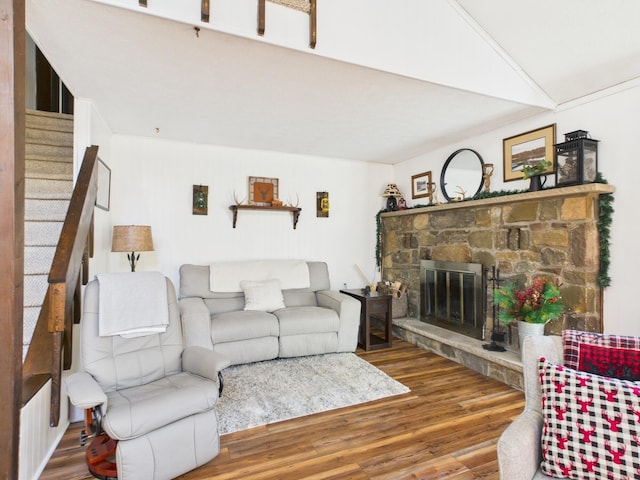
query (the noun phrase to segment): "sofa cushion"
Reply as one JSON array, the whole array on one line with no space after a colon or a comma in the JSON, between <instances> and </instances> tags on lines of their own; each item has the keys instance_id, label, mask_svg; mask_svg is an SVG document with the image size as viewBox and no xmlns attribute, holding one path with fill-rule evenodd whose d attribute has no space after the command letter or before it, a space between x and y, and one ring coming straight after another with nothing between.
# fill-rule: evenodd
<instances>
[{"instance_id":1,"label":"sofa cushion","mask_svg":"<svg viewBox=\"0 0 640 480\"><path fill-rule=\"evenodd\" d=\"M279 327L277 318L271 313L256 311L236 311L217 314L211 316L211 337L213 344L273 336L278 338L279 334Z\"/></svg>"},{"instance_id":2,"label":"sofa cushion","mask_svg":"<svg viewBox=\"0 0 640 480\"><path fill-rule=\"evenodd\" d=\"M634 478L640 468L640 451L638 444L640 437L640 386L630 381L605 377L575 370L540 359L539 370L542 387L542 412L544 421L541 442L543 458L541 469L543 473L555 478L585 479Z\"/></svg>"},{"instance_id":3,"label":"sofa cushion","mask_svg":"<svg viewBox=\"0 0 640 480\"><path fill-rule=\"evenodd\" d=\"M103 422L104 428L112 438L122 440L135 438L186 417L212 409L215 405L218 397L218 388L216 382L188 373L180 373L144 385L116 391L108 394L108 407Z\"/></svg>"},{"instance_id":4,"label":"sofa cushion","mask_svg":"<svg viewBox=\"0 0 640 480\"><path fill-rule=\"evenodd\" d=\"M279 280L274 279L260 281L248 280L242 280L240 284L245 296L245 305L244 310L251 310L269 312L285 307Z\"/></svg>"},{"instance_id":5,"label":"sofa cushion","mask_svg":"<svg viewBox=\"0 0 640 480\"><path fill-rule=\"evenodd\" d=\"M296 288L308 288L310 284L310 276L307 262L303 260L282 259L278 260L253 260L217 262L210 265L210 277L209 284L212 292L236 292L242 289L242 280L249 280L262 281L272 279L278 279L283 288L287 289Z\"/></svg>"},{"instance_id":6,"label":"sofa cushion","mask_svg":"<svg viewBox=\"0 0 640 480\"><path fill-rule=\"evenodd\" d=\"M596 333L572 330L566 330L562 332L564 358L564 365L570 368L606 376L635 381L640 380L640 337Z\"/></svg>"},{"instance_id":7,"label":"sofa cushion","mask_svg":"<svg viewBox=\"0 0 640 480\"><path fill-rule=\"evenodd\" d=\"M337 332L340 325L340 321L338 315L334 310L326 308L310 306L302 306L298 307L289 307L285 309L278 310L274 312L279 321L280 327L280 336L298 335L302 334L319 333Z\"/></svg>"}]
</instances>

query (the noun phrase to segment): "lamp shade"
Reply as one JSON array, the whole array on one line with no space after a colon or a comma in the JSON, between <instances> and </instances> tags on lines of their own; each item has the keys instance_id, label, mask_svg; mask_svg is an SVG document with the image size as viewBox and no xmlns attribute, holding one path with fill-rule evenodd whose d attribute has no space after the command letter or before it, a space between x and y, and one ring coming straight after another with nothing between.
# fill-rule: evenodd
<instances>
[{"instance_id":1,"label":"lamp shade","mask_svg":"<svg viewBox=\"0 0 640 480\"><path fill-rule=\"evenodd\" d=\"M401 197L402 195L399 189L396 184L387 184L387 185L384 192L382 196L385 197Z\"/></svg>"},{"instance_id":2,"label":"lamp shade","mask_svg":"<svg viewBox=\"0 0 640 480\"><path fill-rule=\"evenodd\" d=\"M147 226L121 225L123 226L114 226L113 230L112 247L112 252L131 252L152 251L154 250L152 238L151 227Z\"/></svg>"}]
</instances>

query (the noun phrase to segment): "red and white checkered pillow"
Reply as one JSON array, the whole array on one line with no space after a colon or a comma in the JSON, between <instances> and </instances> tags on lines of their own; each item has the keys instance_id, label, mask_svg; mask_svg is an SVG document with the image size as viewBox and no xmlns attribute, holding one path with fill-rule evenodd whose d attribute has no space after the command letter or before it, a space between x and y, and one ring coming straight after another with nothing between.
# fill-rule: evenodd
<instances>
[{"instance_id":1,"label":"red and white checkered pillow","mask_svg":"<svg viewBox=\"0 0 640 480\"><path fill-rule=\"evenodd\" d=\"M640 337L603 334L571 330L564 330L562 334L564 354L564 365L573 369L610 377L619 378L634 381L640 381Z\"/></svg>"},{"instance_id":2,"label":"red and white checkered pillow","mask_svg":"<svg viewBox=\"0 0 640 480\"><path fill-rule=\"evenodd\" d=\"M542 411L544 420L542 436L542 446L543 460L541 464L541 471L550 477L582 480L631 479L640 478L640 384L618 379L609 378L578 371L540 359L539 370L542 387Z\"/></svg>"}]
</instances>

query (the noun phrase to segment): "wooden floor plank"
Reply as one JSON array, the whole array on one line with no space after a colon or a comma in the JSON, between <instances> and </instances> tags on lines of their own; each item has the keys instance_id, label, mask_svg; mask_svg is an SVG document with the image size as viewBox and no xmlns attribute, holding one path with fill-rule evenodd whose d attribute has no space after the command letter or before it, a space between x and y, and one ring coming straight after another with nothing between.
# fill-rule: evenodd
<instances>
[{"instance_id":1,"label":"wooden floor plank","mask_svg":"<svg viewBox=\"0 0 640 480\"><path fill-rule=\"evenodd\" d=\"M505 385L401 340L395 340L392 348L366 352L358 351L359 355L411 389L410 393L221 436L221 452L215 459L200 468L181 476L179 480L198 480L214 478L218 480L402 480L406 479L479 480L499 480L495 446L500 433L524 408L524 394ZM91 480L84 463L84 450L76 444L81 426L75 424L70 427L42 475L40 480Z\"/></svg>"}]
</instances>

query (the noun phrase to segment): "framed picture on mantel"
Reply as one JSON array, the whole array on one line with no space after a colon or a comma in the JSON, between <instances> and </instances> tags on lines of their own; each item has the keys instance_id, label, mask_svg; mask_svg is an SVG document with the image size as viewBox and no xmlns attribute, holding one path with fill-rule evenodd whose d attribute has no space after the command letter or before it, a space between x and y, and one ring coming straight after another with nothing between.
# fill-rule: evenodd
<instances>
[{"instance_id":1,"label":"framed picture on mantel","mask_svg":"<svg viewBox=\"0 0 640 480\"><path fill-rule=\"evenodd\" d=\"M524 172L523 168L525 165L534 166L546 160L551 164L543 174L552 174L555 170L555 155L554 148L556 133L556 125L552 124L547 126L508 138L503 139L504 180L505 182L524 179Z\"/></svg>"},{"instance_id":2,"label":"framed picture on mantel","mask_svg":"<svg viewBox=\"0 0 640 480\"><path fill-rule=\"evenodd\" d=\"M428 197L430 193L430 185L432 182L432 171L425 172L412 176L412 199Z\"/></svg>"}]
</instances>

